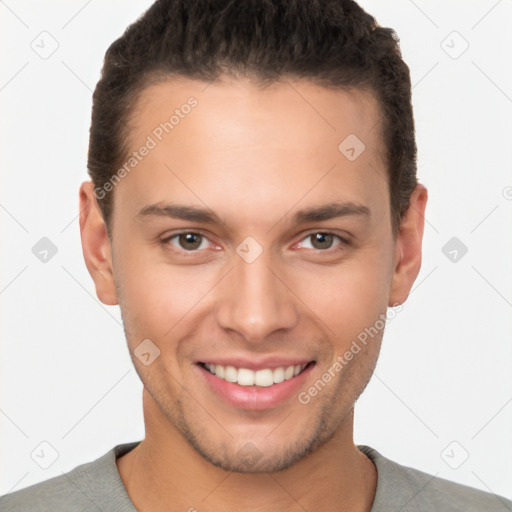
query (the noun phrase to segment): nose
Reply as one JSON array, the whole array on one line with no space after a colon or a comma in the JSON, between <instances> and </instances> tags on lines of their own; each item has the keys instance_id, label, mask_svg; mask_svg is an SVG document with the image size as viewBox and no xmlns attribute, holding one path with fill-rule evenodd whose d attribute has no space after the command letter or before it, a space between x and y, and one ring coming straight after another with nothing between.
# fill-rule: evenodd
<instances>
[{"instance_id":1,"label":"nose","mask_svg":"<svg viewBox=\"0 0 512 512\"><path fill-rule=\"evenodd\" d=\"M238 257L234 258L234 267L222 282L221 296L216 311L218 324L224 329L230 331L235 331L249 342L256 342L261 341L276 331L292 329L298 322L298 308L295 302L295 296L287 287L285 279L279 275L278 268L272 268L271 263L264 253L255 261L249 263Z\"/></svg>"}]
</instances>

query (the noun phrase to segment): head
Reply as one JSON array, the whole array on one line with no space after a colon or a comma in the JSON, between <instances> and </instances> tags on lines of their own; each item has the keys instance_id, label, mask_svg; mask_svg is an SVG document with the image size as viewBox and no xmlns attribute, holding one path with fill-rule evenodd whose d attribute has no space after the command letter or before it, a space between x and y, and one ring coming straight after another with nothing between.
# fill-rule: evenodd
<instances>
[{"instance_id":1,"label":"head","mask_svg":"<svg viewBox=\"0 0 512 512\"><path fill-rule=\"evenodd\" d=\"M144 414L156 432L175 431L207 461L231 471L272 471L291 466L341 431L348 435L353 406L372 374L379 353L387 307L403 304L419 271L426 191L416 180L416 151L409 71L401 56L395 32L381 27L353 1L267 0L235 2L169 0L158 1L107 50L102 75L94 93L88 167L92 181L81 188L81 226L84 255L101 301L120 305L130 352L147 394ZM235 397L208 369L212 365L226 366L277 370L290 364L308 364L301 374L275 386L290 389L278 401L265 383L254 396ZM248 466L246 450L259 454ZM375 333L361 342L361 332ZM307 392L316 383L317 392Z\"/></svg>"}]
</instances>

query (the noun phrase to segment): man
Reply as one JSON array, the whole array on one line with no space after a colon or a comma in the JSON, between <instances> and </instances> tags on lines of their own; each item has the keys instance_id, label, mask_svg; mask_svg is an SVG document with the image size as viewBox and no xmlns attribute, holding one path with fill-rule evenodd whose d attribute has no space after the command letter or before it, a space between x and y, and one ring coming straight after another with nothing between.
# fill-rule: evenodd
<instances>
[{"instance_id":1,"label":"man","mask_svg":"<svg viewBox=\"0 0 512 512\"><path fill-rule=\"evenodd\" d=\"M228 2L170 0L156 2L107 52L102 77L94 93L88 168L92 179L80 188L80 223L84 257L102 303L119 304L132 360L144 386L143 400L146 434L143 441L117 446L102 457L64 475L3 497L0 510L279 511L477 511L512 510L512 503L503 498L431 476L388 460L374 449L353 444L353 406L370 379L379 354L387 309L403 304L419 272L427 191L416 179L416 153L409 72L392 31L381 27L353 1L263 0Z\"/></svg>"}]
</instances>

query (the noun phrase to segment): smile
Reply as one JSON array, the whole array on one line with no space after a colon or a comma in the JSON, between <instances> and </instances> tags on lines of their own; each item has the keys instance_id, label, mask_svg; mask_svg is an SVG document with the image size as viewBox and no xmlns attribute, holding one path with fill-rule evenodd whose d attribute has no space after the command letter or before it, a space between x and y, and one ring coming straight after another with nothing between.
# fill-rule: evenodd
<instances>
[{"instance_id":1,"label":"smile","mask_svg":"<svg viewBox=\"0 0 512 512\"><path fill-rule=\"evenodd\" d=\"M201 363L201 365L218 378L230 383L235 383L241 386L248 386L269 387L283 382L292 379L302 373L305 368L313 363L313 360L309 363L297 365L284 366L275 368L266 368L254 371L246 368L238 368L229 365L225 366L218 364Z\"/></svg>"}]
</instances>

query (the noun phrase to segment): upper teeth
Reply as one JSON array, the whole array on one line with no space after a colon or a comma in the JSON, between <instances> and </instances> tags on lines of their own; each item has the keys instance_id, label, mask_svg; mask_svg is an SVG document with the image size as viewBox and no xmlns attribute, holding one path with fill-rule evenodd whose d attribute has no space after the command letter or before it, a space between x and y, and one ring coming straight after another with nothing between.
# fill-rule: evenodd
<instances>
[{"instance_id":1,"label":"upper teeth","mask_svg":"<svg viewBox=\"0 0 512 512\"><path fill-rule=\"evenodd\" d=\"M236 368L232 366L225 366L217 364L205 364L205 367L213 374L222 379L232 383L237 383L243 386L255 386L267 387L290 379L297 375L305 368L306 364L298 365L293 365L286 367L280 367L273 369L268 368L256 371L244 368Z\"/></svg>"}]
</instances>

